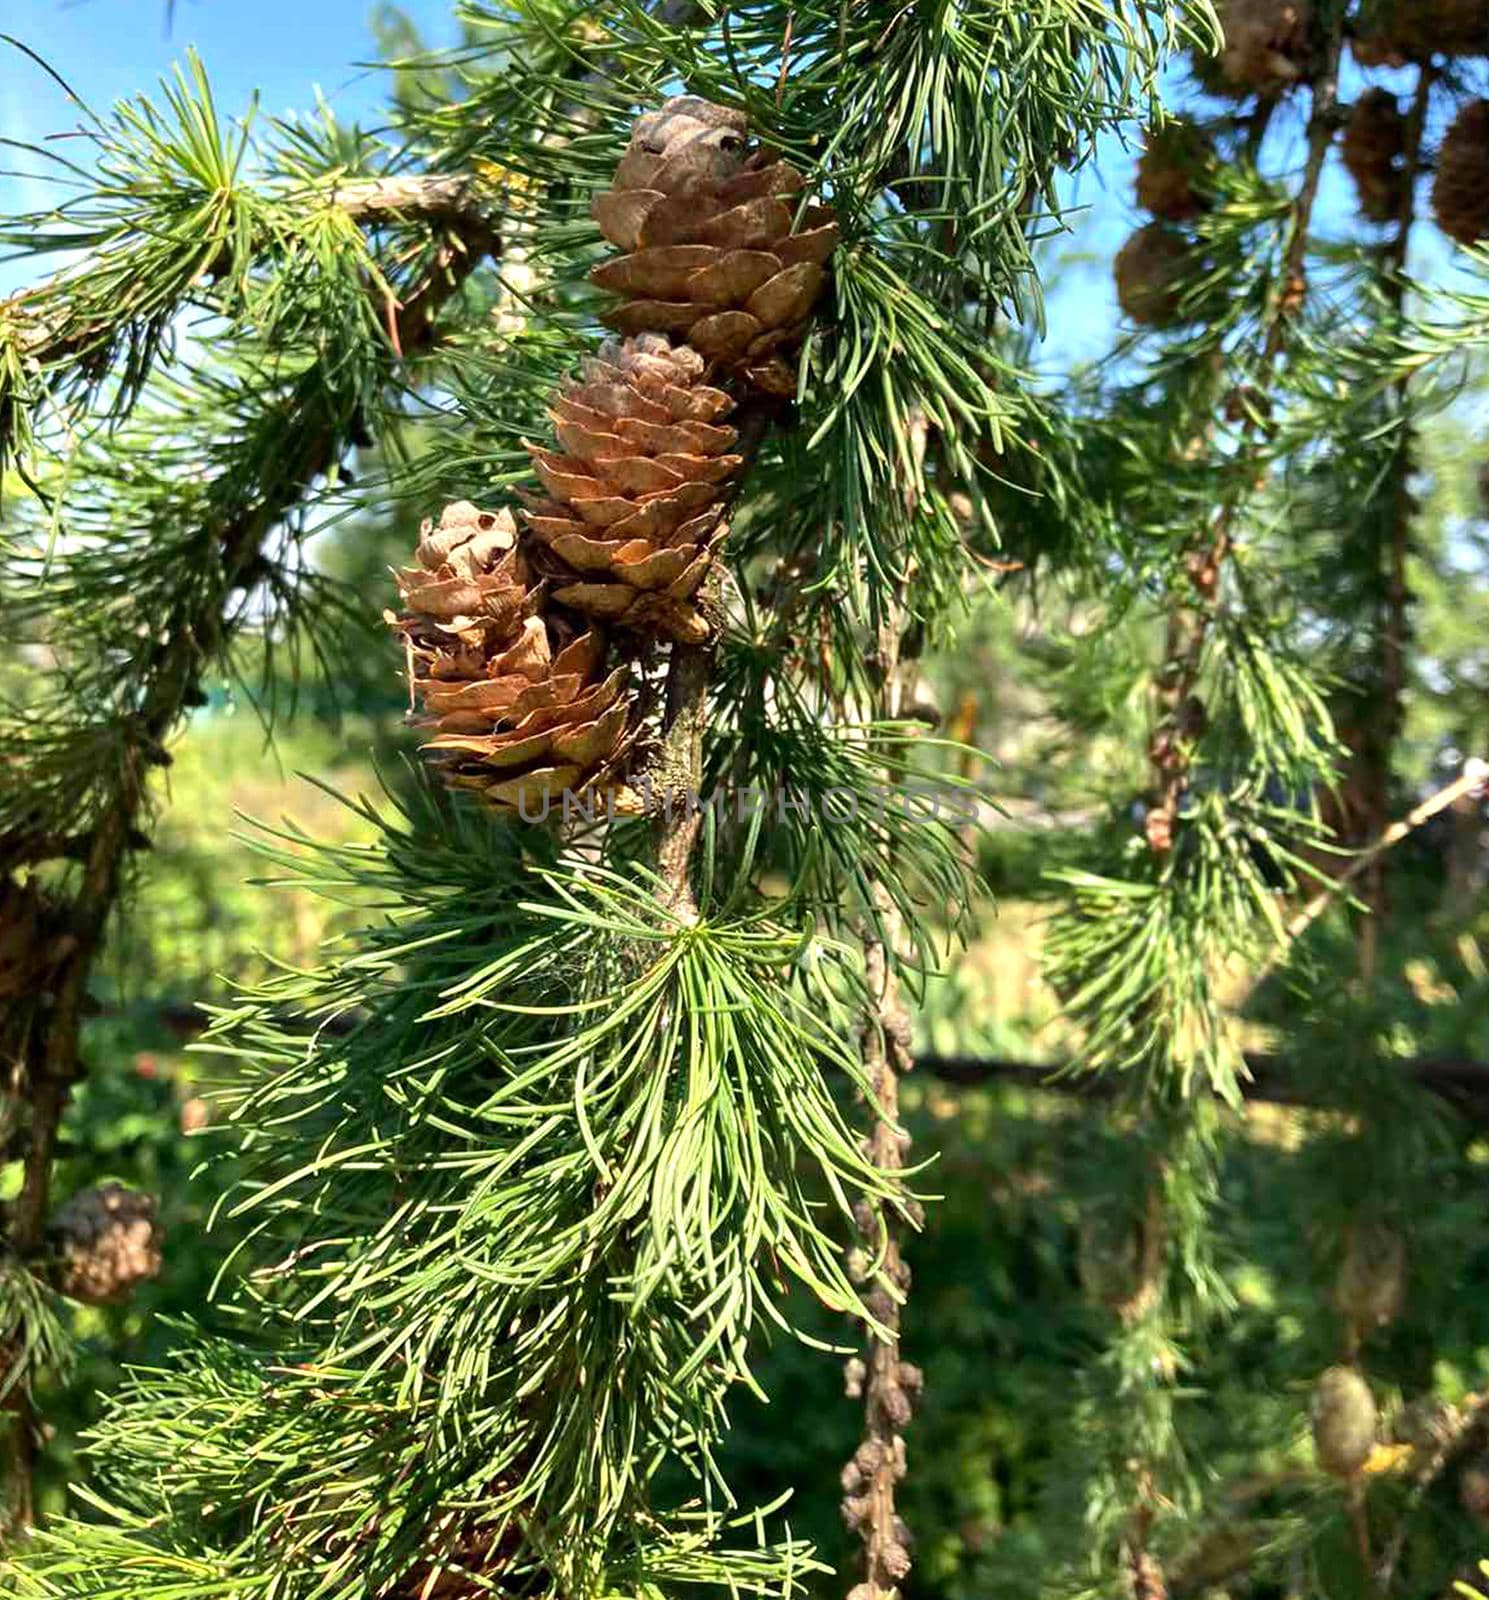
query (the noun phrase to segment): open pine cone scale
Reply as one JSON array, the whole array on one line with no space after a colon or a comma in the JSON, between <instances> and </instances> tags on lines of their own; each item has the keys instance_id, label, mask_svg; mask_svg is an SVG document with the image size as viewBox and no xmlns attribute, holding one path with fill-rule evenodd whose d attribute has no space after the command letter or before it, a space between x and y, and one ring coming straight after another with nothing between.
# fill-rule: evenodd
<instances>
[{"instance_id":1,"label":"open pine cone scale","mask_svg":"<svg viewBox=\"0 0 1489 1600\"><path fill-rule=\"evenodd\" d=\"M1489 100L1479 99L1465 103L1443 139L1439 154L1431 199L1437 221L1444 232L1464 245L1474 245L1489 237Z\"/></svg>"},{"instance_id":2,"label":"open pine cone scale","mask_svg":"<svg viewBox=\"0 0 1489 1600\"><path fill-rule=\"evenodd\" d=\"M688 346L673 347L664 335L650 334L609 343L558 396L550 412L561 451L529 445L534 467L549 495L529 499L524 519L541 548L534 559L554 584L554 599L592 617L684 642L702 642L709 626L691 602L726 531L723 513L728 482L745 463L733 449L738 433L720 421L734 408L730 396L705 382L706 361Z\"/></svg>"},{"instance_id":3,"label":"open pine cone scale","mask_svg":"<svg viewBox=\"0 0 1489 1600\"><path fill-rule=\"evenodd\" d=\"M1362 67L1401 67L1412 61L1429 61L1435 56L1459 57L1489 54L1489 9L1482 0L1377 0L1363 5L1351 49Z\"/></svg>"},{"instance_id":4,"label":"open pine cone scale","mask_svg":"<svg viewBox=\"0 0 1489 1600\"><path fill-rule=\"evenodd\" d=\"M431 731L424 748L453 787L477 790L493 805L535 810L564 789L581 794L604 786L631 740L627 669L605 672L607 642L603 633L548 603L546 585L518 547L516 523L509 511L485 512L465 501L446 508L438 524L426 523L418 548L419 566L398 574L405 610L391 621L406 641L413 692L424 711L414 721Z\"/></svg>"},{"instance_id":5,"label":"open pine cone scale","mask_svg":"<svg viewBox=\"0 0 1489 1600\"><path fill-rule=\"evenodd\" d=\"M824 279L824 267L840 233L829 208L799 203L806 179L791 164L748 149L743 115L686 96L640 122L610 190L596 196L592 212L606 238L627 253L593 269L592 280L626 300L606 318L620 333L666 332L678 335L708 360L740 370L755 387L782 397L795 393L795 371L782 354L800 342Z\"/></svg>"}]
</instances>

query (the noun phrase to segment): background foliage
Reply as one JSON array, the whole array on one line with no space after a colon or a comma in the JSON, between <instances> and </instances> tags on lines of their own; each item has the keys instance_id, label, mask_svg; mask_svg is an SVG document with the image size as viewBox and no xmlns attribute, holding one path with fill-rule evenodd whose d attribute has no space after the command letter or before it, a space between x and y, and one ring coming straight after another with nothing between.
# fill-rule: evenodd
<instances>
[{"instance_id":1,"label":"background foliage","mask_svg":"<svg viewBox=\"0 0 1489 1600\"><path fill-rule=\"evenodd\" d=\"M1145 873L1134 809L1147 792L1152 680L1195 509L1236 493L1250 554L1219 660L1206 785L1226 807L1261 773L1268 805L1307 813L1329 732L1292 736L1324 701L1338 713L1371 643L1378 566L1366 515L1376 468L1400 438L1377 413L1383 387L1335 381L1344 355L1388 380L1402 348L1453 355L1452 380L1413 416L1412 646L1401 730L1387 752L1390 813L1487 747L1482 389L1473 301L1415 289L1410 326L1372 315L1380 241L1336 189L1310 245L1317 296L1277 401L1278 427L1193 460L1180 448L1216 351L1245 371L1275 299L1304 119L1284 101L1252 167L1237 159L1204 226L1209 273L1244 292L1203 309L1155 350L1124 340L1096 366L1020 380L1037 359L1038 295L1014 244L977 267L1024 288L976 342L915 321L894 324L898 218L864 201L893 155L865 134L894 110L833 80L823 55L780 116L780 135L805 147L828 125L854 154L837 173L845 219L873 244L839 279L840 340L824 352L803 435L777 448L737 536L741 569L806 562L796 637L821 638L851 687L889 574L914 564L930 639L917 690L978 758L950 756L997 801L977 864L998 908L979 915L926 990L917 1037L927 1055L1053 1063L1079 1052L1101 1020L1060 1013L1072 874ZM1367 1594L1348 1497L1315 1466L1307 1418L1314 1381L1347 1337L1335 1300L1342 1242L1359 1216L1381 1219L1407 1243L1402 1306L1367 1342L1368 1370L1386 1421L1367 1484L1377 1533L1407 1529L1393 1593L1442 1594L1489 1540L1472 1488L1488 1440L1470 1436L1447 1470L1416 1488L1412 1425L1428 1404L1472 1417L1489 1382L1489 1265L1480 1236L1489 1153L1482 1126L1401 1083L1402 1061L1489 1057L1482 818L1469 813L1425 829L1391 857L1371 982L1359 982L1359 912L1338 908L1314 927L1289 967L1253 997L1218 977L1203 1001L1225 1017L1228 1049L1282 1050L1313 1108L1249 1107L1195 1164L1190 1206L1205 1258L1179 1257L1178 1381L1165 1388L1183 1445L1171 1495L1185 1514L1165 1553L1170 1592ZM408 505L515 473L553 358L589 310L568 280L508 347L472 355L429 392L400 395L398 423L354 465L374 487L284 566L346 581L358 604L308 615L338 641L331 694L299 679L267 598L276 655L245 637L177 741L154 847L131 883L129 935L111 940L85 1042L91 1075L67 1115L59 1192L116 1177L158 1194L171 1243L166 1274L125 1309L75 1313L79 1363L47 1391L46 1506L89 1477L75 1444L131 1363L159 1364L205 1314L207 1284L242 1224L220 1216L209 1253L197 1234L238 1169L220 1161L191 1176L215 1136L182 1133L203 1116L220 1127L238 1091L231 1062L185 1051L190 1005L284 979L368 914L292 886L261 890L262 855L226 834L236 811L273 822L286 807L317 838L355 847L371 839L367 818L293 776L305 771L353 795L386 781L405 798L397 661L370 628L407 539ZM913 1597L1109 1591L1108 1530L1130 1514L1118 1486L1130 1441L1112 1412L1147 1423L1117 1320L1091 1294L1089 1252L1144 1195L1157 1135L1130 1102L1105 1115L1069 1093L935 1074L914 1079L904 1109L938 1198L917 1241L906 1353L928 1373L903 1508L919 1539ZM723 1463L744 1502L768 1504L793 1485L790 1520L832 1566L849 1563L836 1478L860 1431L836 1363L780 1337L755 1368L770 1405L739 1398ZM513 159L527 105L482 54L425 63L405 21L380 15L397 103L425 150L471 163ZM267 282L244 280L239 374L263 383L261 338L291 346L365 315L365 296L327 266L345 239L287 238ZM972 438L994 468L970 517L953 496L961 465L933 460L920 515L886 518L863 545L864 502L898 492L897 438L930 373L942 432ZM961 184L927 209L981 217L1029 200L989 182L988 141L1052 138L1014 104L996 130L955 119L933 159ZM607 140L594 135L553 171L537 148L523 174L554 200L534 248L581 261L582 173L602 170ZM466 6L469 39L557 74L551 16ZM111 330L102 348L132 389L134 339L159 308L125 301L106 273L89 289ZM900 63L904 94L931 80L951 106L981 59L971 32L934 59ZM734 41L745 74L767 81L786 16L763 6L745 15ZM359 135L329 127L284 134L279 159L377 161ZM199 263L200 211L187 209L149 277L178 289ZM765 610L723 670L743 689L774 642ZM359 364L337 374L338 429L387 375ZM1251 630L1266 643L1266 666L1227 700L1224 675L1245 659ZM1034 248L1058 287L1077 246L1057 233ZM807 63L838 22L825 10L796 18ZM804 437L842 464L804 495ZM248 207L210 222L231 249L261 224ZM231 384L211 397L225 451L239 446ZM69 243L109 244L107 204L69 231ZM1235 490L1235 451L1265 459L1266 487ZM143 538L121 582L147 581L160 543ZM1265 823L1245 864L1270 895ZM959 565L964 543L996 567L971 585ZM161 154L149 126L131 125L143 171ZM267 740L255 705L294 706ZM1212 107L1176 71L1174 105ZM292 360L267 376L292 398L299 370ZM314 302L289 293L302 266L320 287ZM22 652L7 667L22 703L30 696ZM883 397L871 410L841 402L858 384ZM383 461L398 459L399 499L389 508ZM167 470L130 496L178 492ZM1012 29L1024 8L991 8L989 25ZM798 866L799 841L784 839L775 866ZM182 424L144 417L158 444ZM1054 928L1055 984L1039 958ZM170 501L186 533L201 509ZM1247 683L1276 691L1258 713ZM718 64L691 62L701 88ZM1111 254L1099 226L1082 243ZM824 1314L809 1331L841 1340Z\"/></svg>"}]
</instances>

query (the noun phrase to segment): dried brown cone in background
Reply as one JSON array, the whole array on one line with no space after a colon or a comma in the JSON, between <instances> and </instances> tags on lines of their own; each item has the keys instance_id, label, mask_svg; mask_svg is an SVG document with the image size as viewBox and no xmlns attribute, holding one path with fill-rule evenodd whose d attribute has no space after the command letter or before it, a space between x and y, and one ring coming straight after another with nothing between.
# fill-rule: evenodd
<instances>
[{"instance_id":1,"label":"dried brown cone in background","mask_svg":"<svg viewBox=\"0 0 1489 1600\"><path fill-rule=\"evenodd\" d=\"M1185 236L1166 224L1155 221L1135 232L1118 253L1114 265L1118 300L1124 313L1137 324L1162 329L1173 325L1182 319L1184 278L1189 270L1192 246Z\"/></svg>"},{"instance_id":2,"label":"dried brown cone in background","mask_svg":"<svg viewBox=\"0 0 1489 1600\"><path fill-rule=\"evenodd\" d=\"M1396 1319L1405 1299L1407 1263L1405 1242L1399 1233L1381 1224L1354 1224L1346 1230L1343 1254L1334 1287L1334 1304L1360 1337Z\"/></svg>"},{"instance_id":3,"label":"dried brown cone in background","mask_svg":"<svg viewBox=\"0 0 1489 1600\"><path fill-rule=\"evenodd\" d=\"M1369 1386L1359 1372L1352 1367L1336 1366L1324 1371L1315 1388L1312 1407L1312 1429L1316 1456L1320 1466L1334 1476L1344 1479L1355 1477L1368 1459L1376 1441L1377 1411Z\"/></svg>"},{"instance_id":4,"label":"dried brown cone in background","mask_svg":"<svg viewBox=\"0 0 1489 1600\"><path fill-rule=\"evenodd\" d=\"M516 524L509 510L490 512L463 501L446 508L438 523L424 522L417 551L418 565L397 574L405 611L387 619L405 640L412 694L425 713L417 720L433 732L422 748L451 786L475 791L488 803L537 820L564 792L587 796L614 783L631 743L631 708L624 666L606 675L607 642L600 629L554 605L518 545Z\"/></svg>"},{"instance_id":5,"label":"dried brown cone in background","mask_svg":"<svg viewBox=\"0 0 1489 1600\"><path fill-rule=\"evenodd\" d=\"M52 1283L65 1296L93 1306L115 1304L127 1299L140 1284L156 1277L161 1269L160 1233L156 1223L156 1203L153 1197L112 1183L77 1192L53 1217L49 1230L58 1260Z\"/></svg>"},{"instance_id":6,"label":"dried brown cone in background","mask_svg":"<svg viewBox=\"0 0 1489 1600\"><path fill-rule=\"evenodd\" d=\"M687 643L700 643L711 630L693 600L725 532L724 499L728 482L743 464L736 431L722 422L734 406L728 394L704 382L707 363L691 346L673 346L662 333L609 341L558 394L551 409L560 451L528 446L548 497L531 499L524 517L538 547L533 561L551 580L554 600L596 619Z\"/></svg>"},{"instance_id":7,"label":"dried brown cone in background","mask_svg":"<svg viewBox=\"0 0 1489 1600\"><path fill-rule=\"evenodd\" d=\"M1420 1396L1404 1405L1392 1419L1391 1438L1394 1443L1405 1445L1421 1456L1430 1457L1459 1438L1464 1428L1464 1415L1460 1408L1434 1395Z\"/></svg>"},{"instance_id":8,"label":"dried brown cone in background","mask_svg":"<svg viewBox=\"0 0 1489 1600\"><path fill-rule=\"evenodd\" d=\"M437 1556L419 1562L402 1582L397 1592L398 1600L488 1600L493 1593L489 1583L515 1553L521 1541L511 1529L504 1536L489 1528L462 1527L458 1525L440 1530L437 1542L440 1547Z\"/></svg>"},{"instance_id":9,"label":"dried brown cone in background","mask_svg":"<svg viewBox=\"0 0 1489 1600\"><path fill-rule=\"evenodd\" d=\"M1489 100L1480 99L1466 104L1445 136L1439 154L1432 198L1435 216L1441 229L1462 244L1473 244L1489 237Z\"/></svg>"},{"instance_id":10,"label":"dried brown cone in background","mask_svg":"<svg viewBox=\"0 0 1489 1600\"><path fill-rule=\"evenodd\" d=\"M606 238L627 254L594 268L594 281L626 299L607 319L620 333L666 332L686 341L708 361L739 371L753 386L779 397L795 393L797 375L789 354L800 344L839 233L829 208L808 205L797 223L804 178L792 165L749 147L745 115L686 95L639 119L611 189L596 195L591 210Z\"/></svg>"},{"instance_id":11,"label":"dried brown cone in background","mask_svg":"<svg viewBox=\"0 0 1489 1600\"><path fill-rule=\"evenodd\" d=\"M1144 150L1136 169L1136 199L1138 206L1162 221L1182 222L1193 218L1209 208L1204 179L1215 158L1213 148L1203 132L1186 120L1176 119L1146 133Z\"/></svg>"},{"instance_id":12,"label":"dried brown cone in background","mask_svg":"<svg viewBox=\"0 0 1489 1600\"><path fill-rule=\"evenodd\" d=\"M1274 94L1307 76L1310 50L1310 10L1307 0L1219 0L1217 10L1226 42L1219 58L1219 77L1234 90Z\"/></svg>"},{"instance_id":13,"label":"dried brown cone in background","mask_svg":"<svg viewBox=\"0 0 1489 1600\"><path fill-rule=\"evenodd\" d=\"M1395 219L1400 213L1409 177L1405 169L1406 124L1396 97L1384 88L1373 88L1360 97L1351 108L1341 142L1341 157L1356 186L1362 214L1371 221L1382 223Z\"/></svg>"},{"instance_id":14,"label":"dried brown cone in background","mask_svg":"<svg viewBox=\"0 0 1489 1600\"><path fill-rule=\"evenodd\" d=\"M1479 1527L1489 1528L1489 1457L1481 1456L1463 1465L1459 1475L1459 1498L1464 1510Z\"/></svg>"},{"instance_id":15,"label":"dried brown cone in background","mask_svg":"<svg viewBox=\"0 0 1489 1600\"><path fill-rule=\"evenodd\" d=\"M64 913L30 881L22 884L6 876L0 876L0 999L21 999L44 988L48 974L66 955L74 942L66 930Z\"/></svg>"},{"instance_id":16,"label":"dried brown cone in background","mask_svg":"<svg viewBox=\"0 0 1489 1600\"><path fill-rule=\"evenodd\" d=\"M1489 54L1489 9L1482 0L1378 0L1363 7L1357 36L1352 43L1352 52L1361 67L1400 67L1412 60L1427 60L1435 54L1466 56Z\"/></svg>"}]
</instances>

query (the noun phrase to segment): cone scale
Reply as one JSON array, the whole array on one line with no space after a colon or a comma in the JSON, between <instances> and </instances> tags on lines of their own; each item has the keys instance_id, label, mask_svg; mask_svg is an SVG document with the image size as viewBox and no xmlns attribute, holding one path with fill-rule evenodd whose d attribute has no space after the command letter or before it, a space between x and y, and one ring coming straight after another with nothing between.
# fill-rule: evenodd
<instances>
[{"instance_id":1,"label":"cone scale","mask_svg":"<svg viewBox=\"0 0 1489 1600\"><path fill-rule=\"evenodd\" d=\"M687 341L706 360L740 373L753 387L784 398L795 393L797 375L788 355L803 341L808 318L823 286L825 265L838 241L838 227L826 207L801 204L806 179L790 164L749 150L743 115L685 96L639 121L612 188L595 197L593 214L606 238L626 254L593 269L593 281L625 298L606 318L620 333L667 332Z\"/></svg>"}]
</instances>

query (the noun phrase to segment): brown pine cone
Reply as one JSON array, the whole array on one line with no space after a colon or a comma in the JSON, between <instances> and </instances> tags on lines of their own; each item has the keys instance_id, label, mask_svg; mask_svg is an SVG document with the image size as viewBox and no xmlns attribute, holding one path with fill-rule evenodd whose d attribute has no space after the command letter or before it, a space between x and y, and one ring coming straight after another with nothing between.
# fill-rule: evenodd
<instances>
[{"instance_id":1,"label":"brown pine cone","mask_svg":"<svg viewBox=\"0 0 1489 1600\"><path fill-rule=\"evenodd\" d=\"M1405 1298L1407 1262L1405 1244L1400 1234L1380 1224L1351 1225L1346 1233L1344 1253L1334 1287L1334 1304L1361 1336L1396 1319Z\"/></svg>"},{"instance_id":2,"label":"brown pine cone","mask_svg":"<svg viewBox=\"0 0 1489 1600\"><path fill-rule=\"evenodd\" d=\"M1429 60L1435 53L1455 57L1489 54L1489 9L1482 0L1378 0L1362 8L1359 31L1351 46L1356 60L1364 67L1399 67L1413 60Z\"/></svg>"},{"instance_id":3,"label":"brown pine cone","mask_svg":"<svg viewBox=\"0 0 1489 1600\"><path fill-rule=\"evenodd\" d=\"M1366 1381L1355 1368L1339 1366L1326 1370L1319 1380L1313 1397L1312 1426L1316 1457L1321 1467L1335 1477L1349 1479L1360 1471L1369 1457L1376 1440L1377 1414L1373 1397Z\"/></svg>"},{"instance_id":4,"label":"brown pine cone","mask_svg":"<svg viewBox=\"0 0 1489 1600\"><path fill-rule=\"evenodd\" d=\"M43 986L49 973L74 946L75 940L66 932L63 912L30 881L22 884L7 876L0 876L0 999L18 999L34 993Z\"/></svg>"},{"instance_id":5,"label":"brown pine cone","mask_svg":"<svg viewBox=\"0 0 1489 1600\"><path fill-rule=\"evenodd\" d=\"M1185 119L1175 119L1146 133L1144 151L1138 162L1136 178L1137 205L1161 221L1178 222L1189 220L1208 209L1209 201L1204 192L1204 177L1213 160L1213 150L1205 134Z\"/></svg>"},{"instance_id":6,"label":"brown pine cone","mask_svg":"<svg viewBox=\"0 0 1489 1600\"><path fill-rule=\"evenodd\" d=\"M502 1537L489 1528L442 1529L433 1542L439 1547L437 1554L416 1564L398 1588L399 1600L484 1600L488 1600L493 1592L488 1582L507 1562L518 1546L518 1540L511 1532Z\"/></svg>"},{"instance_id":7,"label":"brown pine cone","mask_svg":"<svg viewBox=\"0 0 1489 1600\"><path fill-rule=\"evenodd\" d=\"M750 148L744 115L686 95L639 119L611 189L596 195L591 210L607 240L628 253L593 269L594 282L626 298L606 320L621 333L666 332L685 340L709 362L737 370L760 390L782 397L795 393L796 373L788 354L800 344L839 232L828 208L808 205L796 230L797 198L806 182L794 167Z\"/></svg>"},{"instance_id":8,"label":"brown pine cone","mask_svg":"<svg viewBox=\"0 0 1489 1600\"><path fill-rule=\"evenodd\" d=\"M510 511L487 512L461 501L444 509L438 525L425 521L417 551L419 565L397 574L405 611L387 619L405 640L412 693L425 712L418 722L434 732L423 748L452 786L475 791L488 803L536 821L565 792L587 797L615 780L632 739L626 669L604 674L607 644L602 632L552 606L518 546L516 524Z\"/></svg>"},{"instance_id":9,"label":"brown pine cone","mask_svg":"<svg viewBox=\"0 0 1489 1600\"><path fill-rule=\"evenodd\" d=\"M160 1236L156 1221L156 1202L151 1196L111 1183L78 1192L55 1213L49 1228L58 1259L53 1285L65 1296L92 1306L115 1304L127 1299L139 1284L157 1277L161 1266Z\"/></svg>"},{"instance_id":10,"label":"brown pine cone","mask_svg":"<svg viewBox=\"0 0 1489 1600\"><path fill-rule=\"evenodd\" d=\"M1130 1577L1132 1600L1169 1600L1169 1592L1162 1566L1151 1551L1139 1550L1133 1553Z\"/></svg>"},{"instance_id":11,"label":"brown pine cone","mask_svg":"<svg viewBox=\"0 0 1489 1600\"><path fill-rule=\"evenodd\" d=\"M1392 1421L1391 1436L1394 1443L1406 1445L1423 1457L1430 1457L1453 1442L1463 1430L1464 1418L1458 1407L1429 1394L1410 1401L1398 1411Z\"/></svg>"},{"instance_id":12,"label":"brown pine cone","mask_svg":"<svg viewBox=\"0 0 1489 1600\"><path fill-rule=\"evenodd\" d=\"M1475 100L1465 105L1442 142L1432 196L1433 208L1440 227L1458 242L1469 245L1489 237L1489 100Z\"/></svg>"},{"instance_id":13,"label":"brown pine cone","mask_svg":"<svg viewBox=\"0 0 1489 1600\"><path fill-rule=\"evenodd\" d=\"M1461 1505L1473 1521L1480 1527L1489 1528L1489 1457L1480 1456L1464 1465L1459 1474L1459 1492Z\"/></svg>"},{"instance_id":14,"label":"brown pine cone","mask_svg":"<svg viewBox=\"0 0 1489 1600\"><path fill-rule=\"evenodd\" d=\"M1190 264L1192 246L1183 234L1163 223L1154 222L1136 231L1118 253L1114 265L1118 299L1124 313L1137 324L1161 329L1170 327L1182 319L1183 283Z\"/></svg>"},{"instance_id":15,"label":"brown pine cone","mask_svg":"<svg viewBox=\"0 0 1489 1600\"><path fill-rule=\"evenodd\" d=\"M1341 157L1356 186L1362 214L1369 220L1382 223L1395 219L1400 214L1408 177L1403 164L1405 152L1405 122L1395 96L1382 87L1367 91L1351 108L1341 142Z\"/></svg>"},{"instance_id":16,"label":"brown pine cone","mask_svg":"<svg viewBox=\"0 0 1489 1600\"><path fill-rule=\"evenodd\" d=\"M705 361L691 346L672 346L663 334L644 334L603 345L598 357L585 361L580 378L563 387L551 410L561 451L528 447L549 497L531 498L524 519L541 549L534 562L553 583L553 600L594 618L691 644L703 642L711 629L692 601L708 570L715 549L727 531L723 515L726 484L742 465L736 430L720 423L734 405L727 394L704 383Z\"/></svg>"},{"instance_id":17,"label":"brown pine cone","mask_svg":"<svg viewBox=\"0 0 1489 1600\"><path fill-rule=\"evenodd\" d=\"M1393 48L1386 37L1378 33L1358 35L1350 41L1350 50L1357 64L1365 70L1384 68L1398 69L1408 64L1406 56Z\"/></svg>"},{"instance_id":18,"label":"brown pine cone","mask_svg":"<svg viewBox=\"0 0 1489 1600\"><path fill-rule=\"evenodd\" d=\"M1308 66L1310 14L1308 0L1220 0L1217 9L1226 41L1219 61L1221 78L1235 90L1275 93L1304 77Z\"/></svg>"}]
</instances>

